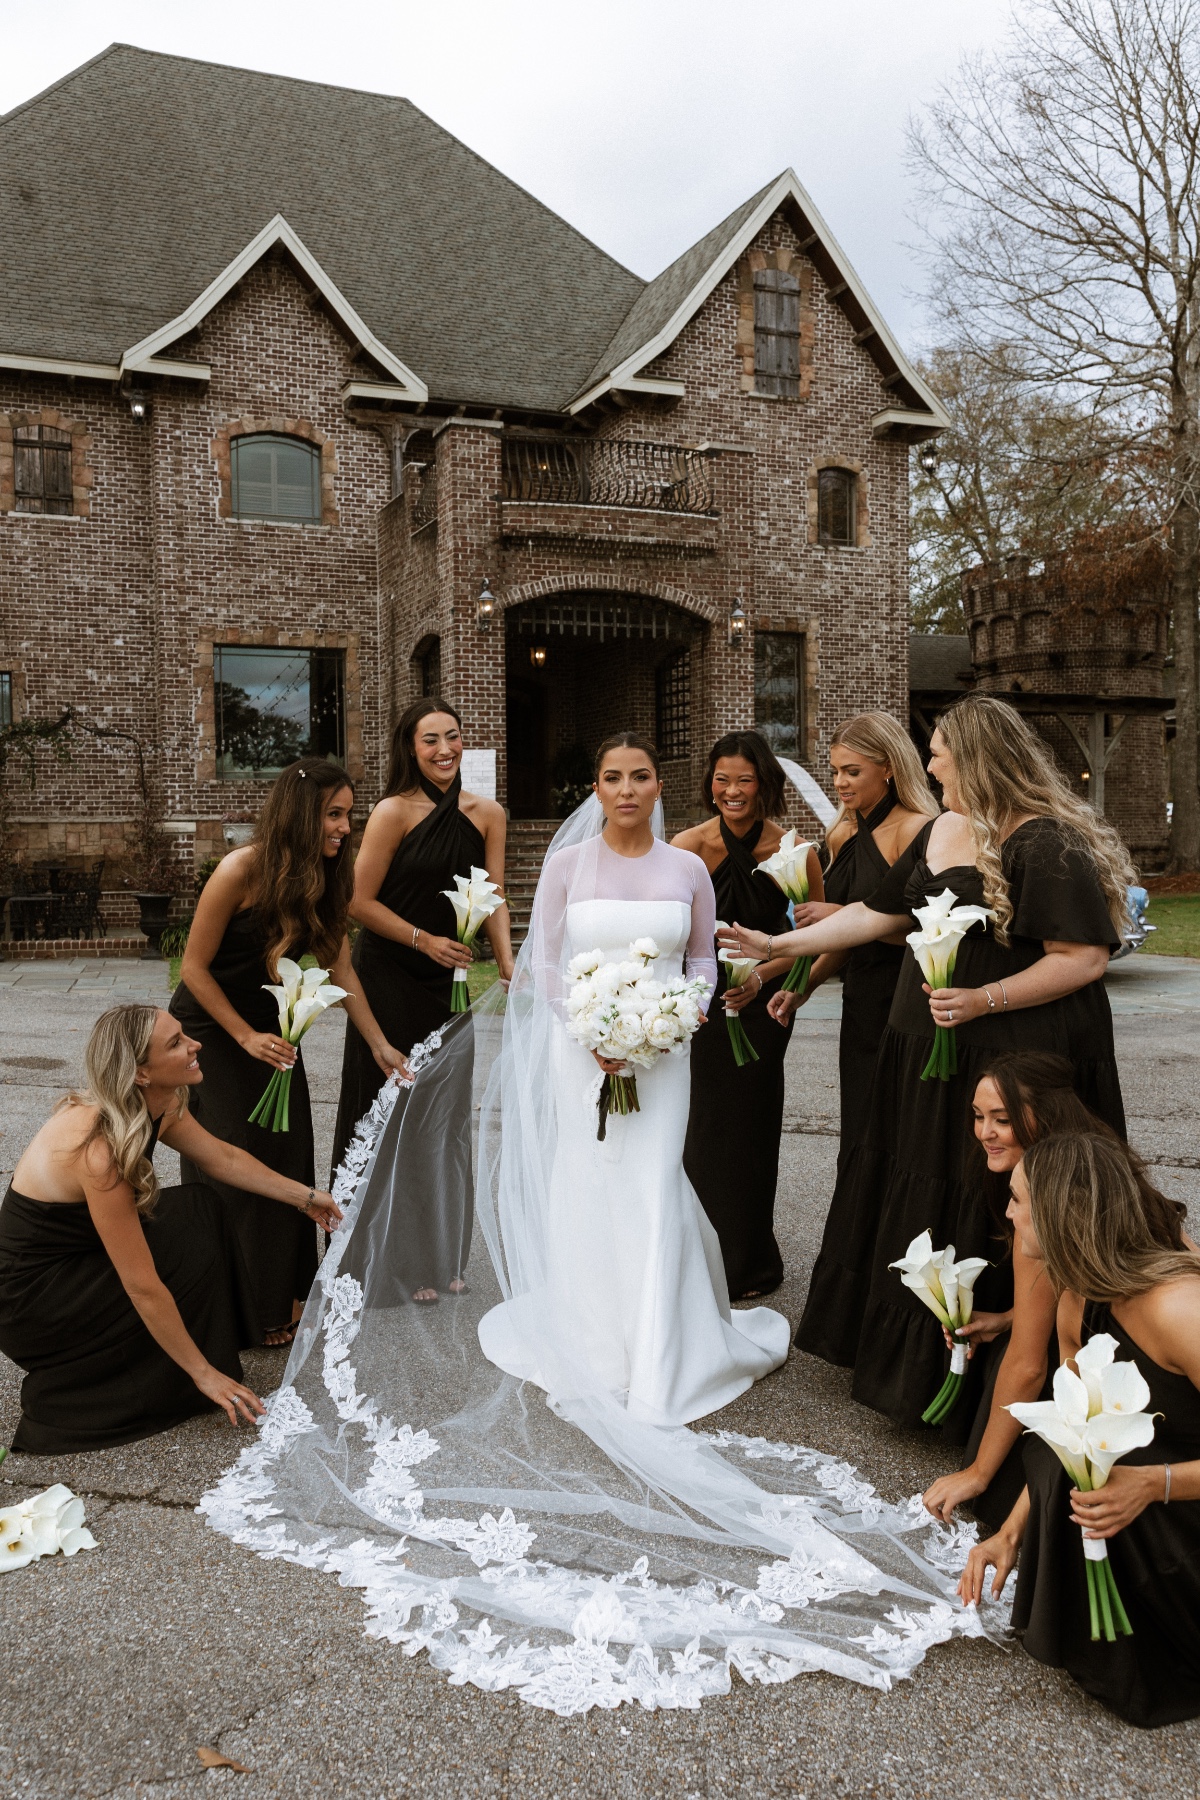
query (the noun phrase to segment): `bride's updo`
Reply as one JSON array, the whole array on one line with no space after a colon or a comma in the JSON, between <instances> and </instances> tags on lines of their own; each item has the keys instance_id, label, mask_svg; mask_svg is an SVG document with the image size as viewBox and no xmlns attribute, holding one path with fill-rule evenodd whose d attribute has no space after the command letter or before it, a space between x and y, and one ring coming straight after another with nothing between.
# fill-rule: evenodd
<instances>
[{"instance_id":1,"label":"bride's updo","mask_svg":"<svg viewBox=\"0 0 1200 1800\"><path fill-rule=\"evenodd\" d=\"M646 737L636 732L627 731L611 735L602 742L596 754L594 768L594 779L598 780L604 759L611 751L621 748L633 749L645 755L656 775L660 775L659 754L656 746Z\"/></svg>"}]
</instances>

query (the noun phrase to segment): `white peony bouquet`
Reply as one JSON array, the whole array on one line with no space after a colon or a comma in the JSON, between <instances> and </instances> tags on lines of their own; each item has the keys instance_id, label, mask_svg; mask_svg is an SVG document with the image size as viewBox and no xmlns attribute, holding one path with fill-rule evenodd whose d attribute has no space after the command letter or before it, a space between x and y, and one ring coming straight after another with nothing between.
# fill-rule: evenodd
<instances>
[{"instance_id":1,"label":"white peony bouquet","mask_svg":"<svg viewBox=\"0 0 1200 1800\"><path fill-rule=\"evenodd\" d=\"M314 967L304 970L291 959L281 957L278 963L279 985L262 984L275 997L279 1016L279 1035L285 1043L296 1045L326 1009L346 999L346 991L330 984L330 971ZM249 1121L273 1132L289 1130L290 1089L293 1069L275 1069L264 1092L251 1113Z\"/></svg>"},{"instance_id":2,"label":"white peony bouquet","mask_svg":"<svg viewBox=\"0 0 1200 1800\"><path fill-rule=\"evenodd\" d=\"M682 1054L700 1024L708 983L681 975L660 980L651 973L651 966L660 954L657 944L649 937L633 941L623 961L607 961L600 949L576 955L567 966L571 984L567 997L565 1025L569 1035L586 1049L608 1059L649 1069L662 1054ZM605 1074L598 1095L598 1139L604 1140L609 1113L624 1115L640 1110L635 1073L627 1066L616 1074Z\"/></svg>"},{"instance_id":3,"label":"white peony bouquet","mask_svg":"<svg viewBox=\"0 0 1200 1800\"><path fill-rule=\"evenodd\" d=\"M931 1310L955 1340L951 1355L950 1369L941 1389L922 1415L923 1422L933 1425L942 1423L955 1405L967 1366L967 1347L956 1335L972 1320L974 1284L987 1265L986 1259L974 1257L955 1262L955 1246L949 1245L940 1252L933 1251L931 1234L927 1230L911 1242L904 1257L890 1264L888 1268L900 1270L902 1282Z\"/></svg>"},{"instance_id":4,"label":"white peony bouquet","mask_svg":"<svg viewBox=\"0 0 1200 1800\"><path fill-rule=\"evenodd\" d=\"M485 921L505 903L505 898L483 868L472 866L469 877L454 875L455 889L441 891L451 902L457 921L456 935L459 942L474 952L479 930ZM466 1012L470 1006L466 968L455 967L452 988L451 1009L453 1013Z\"/></svg>"},{"instance_id":5,"label":"white peony bouquet","mask_svg":"<svg viewBox=\"0 0 1200 1800\"><path fill-rule=\"evenodd\" d=\"M1010 1404L1007 1410L1028 1430L1041 1437L1052 1448L1080 1491L1091 1491L1105 1485L1115 1461L1133 1449L1147 1446L1154 1438L1154 1416L1146 1412L1151 1392L1135 1363L1113 1361L1118 1342L1110 1334L1097 1334L1076 1354L1077 1375L1065 1363L1055 1372L1052 1400ZM1104 1538L1083 1538L1092 1640L1115 1642L1117 1632L1133 1634L1115 1582Z\"/></svg>"},{"instance_id":6,"label":"white peony bouquet","mask_svg":"<svg viewBox=\"0 0 1200 1800\"><path fill-rule=\"evenodd\" d=\"M974 905L957 905L957 895L947 888L941 895L929 900L925 907L913 909L921 928L908 935L906 941L913 952L930 988L936 991L952 985L958 946L965 935L977 923L983 924L996 916L990 909ZM932 1052L920 1078L924 1080L934 1076L944 1081L957 1073L957 1050L954 1029L936 1025Z\"/></svg>"},{"instance_id":7,"label":"white peony bouquet","mask_svg":"<svg viewBox=\"0 0 1200 1800\"><path fill-rule=\"evenodd\" d=\"M809 891L807 868L808 853L814 846L808 841L799 841L796 830L790 830L782 836L778 852L758 864L756 872L766 874L773 880L793 906L807 902ZM803 956L796 959L781 985L781 990L803 994L806 990L811 970L812 956Z\"/></svg>"}]
</instances>

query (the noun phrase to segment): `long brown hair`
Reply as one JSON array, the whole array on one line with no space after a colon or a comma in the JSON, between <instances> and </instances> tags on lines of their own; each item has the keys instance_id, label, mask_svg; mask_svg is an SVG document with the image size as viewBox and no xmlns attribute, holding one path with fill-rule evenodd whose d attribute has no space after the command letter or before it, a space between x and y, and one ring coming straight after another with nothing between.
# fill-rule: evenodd
<instances>
[{"instance_id":1,"label":"long brown hair","mask_svg":"<svg viewBox=\"0 0 1200 1800\"><path fill-rule=\"evenodd\" d=\"M457 709L440 698L430 696L412 703L401 716L393 731L384 797L413 793L419 787L420 771L415 751L415 738L417 727L424 718L435 713L443 713L453 717L462 732L462 719Z\"/></svg>"},{"instance_id":2,"label":"long brown hair","mask_svg":"<svg viewBox=\"0 0 1200 1800\"><path fill-rule=\"evenodd\" d=\"M111 1153L115 1175L130 1185L138 1212L147 1217L152 1212L160 1187L148 1152L153 1126L143 1093L136 1081L137 1069L146 1061L160 1009L148 1004L128 1003L107 1010L94 1024L85 1051L86 1092L70 1094L58 1104L61 1109L87 1104L96 1108L96 1121L78 1148L82 1152L91 1143L102 1139ZM187 1089L183 1085L176 1090L181 1106L187 1106Z\"/></svg>"},{"instance_id":3,"label":"long brown hair","mask_svg":"<svg viewBox=\"0 0 1200 1800\"><path fill-rule=\"evenodd\" d=\"M310 952L324 968L336 958L345 937L353 888L353 853L348 835L334 858L324 855L324 813L331 793L354 786L343 768L326 759L304 757L285 768L273 783L261 813L254 838L251 881L256 915L266 934L266 964L273 981L277 976L279 957L301 949Z\"/></svg>"},{"instance_id":4,"label":"long brown hair","mask_svg":"<svg viewBox=\"0 0 1200 1800\"><path fill-rule=\"evenodd\" d=\"M785 774L765 738L756 730L729 732L717 740L710 751L701 789L701 803L709 813L718 811L713 795L712 786L718 760L728 757L740 757L752 765L758 780L755 817L761 819L782 817L785 809Z\"/></svg>"},{"instance_id":5,"label":"long brown hair","mask_svg":"<svg viewBox=\"0 0 1200 1800\"><path fill-rule=\"evenodd\" d=\"M1110 1302L1143 1293L1164 1282L1189 1274L1200 1277L1200 1256L1191 1250L1167 1248L1153 1236L1130 1163L1117 1142L1097 1133L1071 1133L1041 1139L1031 1146L1022 1163L1030 1195L1032 1221L1046 1270L1058 1290L1078 1293L1086 1300Z\"/></svg>"},{"instance_id":6,"label":"long brown hair","mask_svg":"<svg viewBox=\"0 0 1200 1800\"><path fill-rule=\"evenodd\" d=\"M850 717L835 729L829 748L841 746L880 766L890 765L892 783L898 804L908 811L936 818L941 810L929 787L915 746L907 731L888 713L880 711L871 711ZM837 815L826 831L826 839L846 817L846 807L840 804Z\"/></svg>"},{"instance_id":7,"label":"long brown hair","mask_svg":"<svg viewBox=\"0 0 1200 1800\"><path fill-rule=\"evenodd\" d=\"M1068 838L1091 855L1118 941L1128 928L1127 887L1135 881L1135 872L1120 837L1092 806L1075 796L1054 763L1050 751L1009 704L992 694L974 694L964 698L938 717L936 725L954 762L957 786L976 848L976 864L981 874L985 903L996 912L996 940L1006 945L1013 911L1001 858L1003 835L1018 817L1055 817L1066 829Z\"/></svg>"},{"instance_id":8,"label":"long brown hair","mask_svg":"<svg viewBox=\"0 0 1200 1800\"><path fill-rule=\"evenodd\" d=\"M645 736L632 731L614 733L605 739L597 750L594 763L594 779L598 780L604 758L614 749L623 748L633 749L643 753L653 769L656 775L660 774L659 754L656 746Z\"/></svg>"}]
</instances>

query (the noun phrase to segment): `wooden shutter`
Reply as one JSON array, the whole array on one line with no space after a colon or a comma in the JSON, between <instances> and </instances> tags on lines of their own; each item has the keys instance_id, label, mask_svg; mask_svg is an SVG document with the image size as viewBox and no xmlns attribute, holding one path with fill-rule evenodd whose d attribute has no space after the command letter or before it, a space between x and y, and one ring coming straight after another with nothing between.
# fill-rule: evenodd
<instances>
[{"instance_id":1,"label":"wooden shutter","mask_svg":"<svg viewBox=\"0 0 1200 1800\"><path fill-rule=\"evenodd\" d=\"M758 391L793 398L799 398L799 377L800 285L798 277L787 270L765 269L754 272L755 327L755 380Z\"/></svg>"}]
</instances>

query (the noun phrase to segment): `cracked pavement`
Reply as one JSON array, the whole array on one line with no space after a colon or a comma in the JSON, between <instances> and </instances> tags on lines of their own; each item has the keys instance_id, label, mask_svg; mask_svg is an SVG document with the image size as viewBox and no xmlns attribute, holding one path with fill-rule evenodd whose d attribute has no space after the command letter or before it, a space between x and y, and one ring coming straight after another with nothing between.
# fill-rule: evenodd
<instances>
[{"instance_id":1,"label":"cracked pavement","mask_svg":"<svg viewBox=\"0 0 1200 1800\"><path fill-rule=\"evenodd\" d=\"M521 1796L522 1800L756 1797L933 1796L974 1784L1005 1800L1108 1800L1200 1794L1200 1721L1143 1734L1116 1721L1059 1673L977 1641L941 1646L888 1696L819 1674L769 1688L744 1686L694 1712L649 1714L627 1707L563 1721L508 1696L454 1688L424 1660L365 1637L362 1600L330 1577L255 1557L208 1530L192 1509L238 1448L234 1430L211 1414L147 1442L69 1458L10 1457L0 1468L0 1505L61 1479L85 1497L98 1551L42 1560L2 1582L4 1699L0 1720L0 1798L178 1800L208 1793L258 1797ZM1200 964L1144 956L1115 965L1110 981L1131 1134L1168 1192L1189 1201L1200 1222L1200 1142L1195 1121L1200 1052ZM141 998L167 994L163 966L131 964L108 989L91 980L8 981L0 964L0 1166L7 1170L58 1094L82 1076L81 1053L90 1024L118 989ZM786 1368L720 1415L731 1428L810 1444L847 1458L887 1496L910 1494L953 1463L921 1435L897 1431L849 1400L847 1375L795 1353ZM779 1213L789 1279L774 1303L797 1317L832 1184L837 1135L836 992L823 992L803 1011L790 1055ZM321 1149L331 1137L341 1053L341 1019L332 1015L305 1043ZM0 1357L0 1442L15 1428L19 1372ZM277 1384L284 1357L264 1350L246 1356L247 1378L260 1393ZM208 1744L253 1772L202 1769L195 1748ZM171 1180L173 1158L162 1152L161 1175Z\"/></svg>"}]
</instances>

